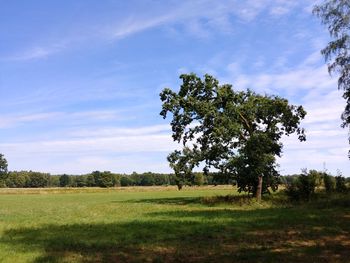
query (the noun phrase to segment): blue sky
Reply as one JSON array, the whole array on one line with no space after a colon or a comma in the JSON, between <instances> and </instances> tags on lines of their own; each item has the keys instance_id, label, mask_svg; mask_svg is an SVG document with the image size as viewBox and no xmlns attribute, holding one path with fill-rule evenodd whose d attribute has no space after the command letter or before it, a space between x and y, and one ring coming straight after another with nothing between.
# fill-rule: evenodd
<instances>
[{"instance_id":1,"label":"blue sky","mask_svg":"<svg viewBox=\"0 0 350 263\"><path fill-rule=\"evenodd\" d=\"M297 173L303 168L323 170L324 166L334 175L339 168L345 176L350 174L347 152L349 147L347 138L348 130L340 128L340 115L345 105L336 84L336 77L331 78L319 51L329 40L327 31L311 13L314 1L277 0L175 1L146 0L132 1L111 0L13 1L0 0L0 97L0 152L6 155L11 170L32 170L56 173L86 173L95 170L107 170L124 173L149 171L170 172L165 156L177 146L171 139L169 120L163 120L159 115L161 104L159 98L160 91L166 87L177 89L180 83L178 78L181 73L213 74L223 83L232 83L236 89L250 88L261 93L277 94L289 99L291 103L303 105L308 113L303 125L307 131L307 142L301 143L293 136L284 139L284 155L279 161L281 174Z\"/></svg>"}]
</instances>

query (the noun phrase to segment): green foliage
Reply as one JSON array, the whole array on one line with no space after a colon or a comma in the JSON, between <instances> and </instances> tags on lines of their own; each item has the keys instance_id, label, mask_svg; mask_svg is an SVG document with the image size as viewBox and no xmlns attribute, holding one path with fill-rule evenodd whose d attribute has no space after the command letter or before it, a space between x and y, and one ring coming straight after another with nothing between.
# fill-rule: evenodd
<instances>
[{"instance_id":1,"label":"green foliage","mask_svg":"<svg viewBox=\"0 0 350 263\"><path fill-rule=\"evenodd\" d=\"M49 174L45 173L35 172L29 172L29 179L27 183L28 188L29 187L38 188L47 187L49 184Z\"/></svg>"},{"instance_id":2,"label":"green foliage","mask_svg":"<svg viewBox=\"0 0 350 263\"><path fill-rule=\"evenodd\" d=\"M313 12L320 18L322 23L327 26L330 35L333 39L321 52L327 61L329 61L328 68L329 72L339 74L338 84L338 88L344 90L343 97L346 101L345 109L342 115L343 127L349 126L350 122L350 72L349 68L350 60L350 3L348 0L326 0L321 4L315 6ZM350 150L349 152L349 159L350 157ZM350 136L349 141L350 143Z\"/></svg>"},{"instance_id":3,"label":"green foliage","mask_svg":"<svg viewBox=\"0 0 350 263\"><path fill-rule=\"evenodd\" d=\"M339 175L335 177L336 183L336 191L340 193L343 193L347 191L346 183L345 178L341 175Z\"/></svg>"},{"instance_id":4,"label":"green foliage","mask_svg":"<svg viewBox=\"0 0 350 263\"><path fill-rule=\"evenodd\" d=\"M323 176L323 180L325 189L327 193L332 193L336 190L335 189L336 182L334 177L330 175L325 173Z\"/></svg>"},{"instance_id":5,"label":"green foliage","mask_svg":"<svg viewBox=\"0 0 350 263\"><path fill-rule=\"evenodd\" d=\"M309 176L313 177L315 182L315 187L320 187L322 185L324 174L325 176L325 172L321 172L316 170L310 170L309 172ZM304 173L307 173L306 169Z\"/></svg>"},{"instance_id":6,"label":"green foliage","mask_svg":"<svg viewBox=\"0 0 350 263\"><path fill-rule=\"evenodd\" d=\"M49 178L48 187L60 187L60 182L59 180L60 176L58 175L49 175Z\"/></svg>"},{"instance_id":7,"label":"green foliage","mask_svg":"<svg viewBox=\"0 0 350 263\"><path fill-rule=\"evenodd\" d=\"M59 179L59 185L62 187L66 187L70 185L71 179L70 181L70 176L66 174L64 174L60 176Z\"/></svg>"},{"instance_id":8,"label":"green foliage","mask_svg":"<svg viewBox=\"0 0 350 263\"><path fill-rule=\"evenodd\" d=\"M93 175L92 174L88 174L90 175L87 175L86 180L86 186L91 187L92 187L96 186L95 179Z\"/></svg>"},{"instance_id":9,"label":"green foliage","mask_svg":"<svg viewBox=\"0 0 350 263\"><path fill-rule=\"evenodd\" d=\"M76 187L83 187L87 186L86 181L86 176L82 175L78 176L74 176L74 183Z\"/></svg>"},{"instance_id":10,"label":"green foliage","mask_svg":"<svg viewBox=\"0 0 350 263\"><path fill-rule=\"evenodd\" d=\"M131 176L122 176L120 180L121 186L130 186L134 185L134 181L129 177Z\"/></svg>"},{"instance_id":11,"label":"green foliage","mask_svg":"<svg viewBox=\"0 0 350 263\"><path fill-rule=\"evenodd\" d=\"M262 182L263 192L267 192L270 186L272 190L276 190L279 176L274 158L281 155L282 147L280 140L282 136L297 133L301 141L305 140L304 130L299 127L300 122L307 114L301 106L290 105L287 100L276 96L259 95L249 90L245 91L234 91L231 85L221 85L213 76L205 75L203 80L193 74L184 74L180 76L182 84L178 93L166 88L161 92L160 97L163 103L160 115L166 118L168 114L172 114L171 126L173 140L183 144L183 149L175 151L168 156L170 167L174 170L179 188L186 184L191 184L194 179L192 170L203 163L204 173L208 173L209 169L214 168L219 174L236 182L240 191L257 192L258 182ZM258 180L260 176L263 180Z\"/></svg>"},{"instance_id":12,"label":"green foliage","mask_svg":"<svg viewBox=\"0 0 350 263\"><path fill-rule=\"evenodd\" d=\"M3 154L0 154L0 187L6 187L7 172L9 171L7 171L8 165L7 160L5 158Z\"/></svg>"},{"instance_id":13,"label":"green foliage","mask_svg":"<svg viewBox=\"0 0 350 263\"><path fill-rule=\"evenodd\" d=\"M201 186L205 184L205 178L203 174L204 173L195 173L194 176L194 184L198 186Z\"/></svg>"},{"instance_id":14,"label":"green foliage","mask_svg":"<svg viewBox=\"0 0 350 263\"><path fill-rule=\"evenodd\" d=\"M12 188L23 188L27 186L29 181L29 176L28 172L21 171L19 172L15 171L13 172L9 172L8 176L6 180L6 186Z\"/></svg>"},{"instance_id":15,"label":"green foliage","mask_svg":"<svg viewBox=\"0 0 350 263\"><path fill-rule=\"evenodd\" d=\"M308 174L306 170L304 170L302 174L295 178L292 182L287 184L286 187L286 192L290 199L296 201L309 201L314 194L317 183L317 175L316 177L317 172L315 170L311 170Z\"/></svg>"},{"instance_id":16,"label":"green foliage","mask_svg":"<svg viewBox=\"0 0 350 263\"><path fill-rule=\"evenodd\" d=\"M96 186L101 187L110 187L114 186L114 177L112 173L108 171L101 172L97 171L96 171L92 173L92 174L94 178Z\"/></svg>"},{"instance_id":17,"label":"green foliage","mask_svg":"<svg viewBox=\"0 0 350 263\"><path fill-rule=\"evenodd\" d=\"M107 187L130 186L151 186L176 185L176 177L172 174L164 174L148 172L140 174L135 172L130 175L124 175L107 172L102 172L96 171L90 174L80 175L69 175L65 174L61 175L57 175L43 174L31 171L13 171L6 174L3 181L0 181L0 187L20 188L24 187L28 188L35 187ZM231 183L226 180L218 180L223 178L212 173L206 174L202 174L204 184L213 184L220 185ZM37 179L36 177L46 177L45 182L40 183L36 183ZM31 179L33 176L33 183Z\"/></svg>"},{"instance_id":18,"label":"green foliage","mask_svg":"<svg viewBox=\"0 0 350 263\"><path fill-rule=\"evenodd\" d=\"M0 175L6 174L7 172L8 165L7 161L2 153L1 155L0 153Z\"/></svg>"}]
</instances>

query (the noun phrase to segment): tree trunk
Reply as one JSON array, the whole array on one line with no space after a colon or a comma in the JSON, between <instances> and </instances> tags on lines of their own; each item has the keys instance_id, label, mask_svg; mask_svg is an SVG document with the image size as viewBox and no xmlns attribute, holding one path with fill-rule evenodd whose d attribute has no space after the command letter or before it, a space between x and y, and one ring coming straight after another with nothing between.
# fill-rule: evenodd
<instances>
[{"instance_id":1,"label":"tree trunk","mask_svg":"<svg viewBox=\"0 0 350 263\"><path fill-rule=\"evenodd\" d=\"M262 184L263 180L262 176L259 176L258 179L258 184L256 192L256 198L259 202L261 200L262 192Z\"/></svg>"}]
</instances>

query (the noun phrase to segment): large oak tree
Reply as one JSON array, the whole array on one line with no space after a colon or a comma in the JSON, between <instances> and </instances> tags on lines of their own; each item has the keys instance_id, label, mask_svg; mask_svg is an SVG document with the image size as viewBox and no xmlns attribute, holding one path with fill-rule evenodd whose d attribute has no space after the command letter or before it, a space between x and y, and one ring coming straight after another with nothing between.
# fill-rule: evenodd
<instances>
[{"instance_id":1,"label":"large oak tree","mask_svg":"<svg viewBox=\"0 0 350 263\"><path fill-rule=\"evenodd\" d=\"M160 113L165 119L170 112L172 116L171 124L173 140L183 144L183 150L176 150L168 156L168 160L176 175L179 188L193 179L192 170L196 167L202 165L204 172L208 172L210 168L220 172L221 176L233 178L237 183L239 191L245 191L255 194L259 200L263 192L267 192L269 187L276 190L279 176L276 163L276 156L281 156L283 146L280 140L282 136L297 133L301 142L305 140L304 129L300 128L300 122L307 114L301 106L290 105L287 100L277 96L259 95L252 91L236 91L228 84L220 85L216 79L206 74L203 80L194 74L184 74L180 76L183 82L178 92L166 88L161 93L162 109Z\"/></svg>"}]
</instances>

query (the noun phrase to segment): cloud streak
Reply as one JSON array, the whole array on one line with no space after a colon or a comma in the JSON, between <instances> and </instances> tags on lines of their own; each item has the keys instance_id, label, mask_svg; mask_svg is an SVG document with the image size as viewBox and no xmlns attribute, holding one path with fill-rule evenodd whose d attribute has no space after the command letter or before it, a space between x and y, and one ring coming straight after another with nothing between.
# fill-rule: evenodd
<instances>
[{"instance_id":1,"label":"cloud streak","mask_svg":"<svg viewBox=\"0 0 350 263\"><path fill-rule=\"evenodd\" d=\"M181 25L191 34L198 37L206 37L214 32L232 32L233 25L230 21L230 17L236 17L245 23L251 22L262 13L266 11L273 17L283 16L299 6L295 1L277 0L253 0L243 1L233 0L221 2L214 2L206 0L196 0L194 1L176 2L169 7L169 3L159 4L152 3L157 6L156 11L149 12L154 8L148 10L136 11L132 16L123 16L116 21L106 21L102 24L98 20L94 21L85 21L86 24L84 30L78 30L74 36L60 36L56 43L42 44L36 44L32 47L25 49L7 57L6 60L13 61L26 61L44 59L77 45L86 45L97 40L108 41L112 39L117 40L123 39L129 36L154 28L162 26L168 26ZM80 28L82 23L77 23ZM204 25L203 20L207 22Z\"/></svg>"}]
</instances>

